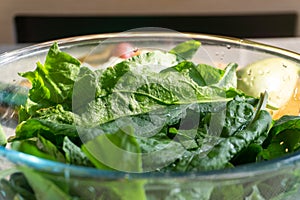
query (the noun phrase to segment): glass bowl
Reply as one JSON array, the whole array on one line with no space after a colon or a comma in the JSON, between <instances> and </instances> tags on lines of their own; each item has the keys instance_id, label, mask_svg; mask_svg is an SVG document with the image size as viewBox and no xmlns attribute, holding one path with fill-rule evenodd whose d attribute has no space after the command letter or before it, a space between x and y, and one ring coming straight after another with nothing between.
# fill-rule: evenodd
<instances>
[{"instance_id":1,"label":"glass bowl","mask_svg":"<svg viewBox=\"0 0 300 200\"><path fill-rule=\"evenodd\" d=\"M140 199L201 199L206 200L221 199L225 200L254 199L297 199L300 195L300 153L297 153L269 161L243 165L234 168L199 172L177 173L165 173L157 171L144 173L134 173L100 170L93 168L70 165L44 159L12 150L8 148L0 148L0 199L122 199L127 200ZM187 33L181 34L173 32L138 32L134 33L120 33L89 35L56 40L61 50L68 53L90 65L98 65L109 61L109 56L105 56L104 52L112 45L121 42L131 42L139 49L158 49L168 50L176 44L189 39L200 40L203 51L196 55L194 61L206 63L218 67L231 62L235 62L243 66L258 60L271 57L280 57L291 61L300 64L300 55L283 49L245 40L220 36ZM17 94L18 98L10 97L10 102L2 102L1 123L6 135L13 135L17 123L17 119L14 109L4 106L19 104L18 99L26 98L27 90L19 86L23 79L17 73L35 69L37 61L44 62L48 50L54 41L50 41L17 50L0 55L0 68L1 92L0 97L6 97L8 90L12 95ZM96 56L101 53L101 58Z\"/></svg>"}]
</instances>

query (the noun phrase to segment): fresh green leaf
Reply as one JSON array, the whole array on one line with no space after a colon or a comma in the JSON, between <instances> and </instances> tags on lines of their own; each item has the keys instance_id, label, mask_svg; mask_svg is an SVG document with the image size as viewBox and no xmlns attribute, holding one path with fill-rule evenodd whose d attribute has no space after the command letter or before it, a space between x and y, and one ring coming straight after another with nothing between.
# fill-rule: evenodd
<instances>
[{"instance_id":1,"label":"fresh green leaf","mask_svg":"<svg viewBox=\"0 0 300 200\"><path fill-rule=\"evenodd\" d=\"M105 91L101 89L99 78L103 72L102 70L93 71L90 69L86 67L81 67L77 78L74 84L72 96L72 111L76 114L82 114L85 110L88 103L94 100L98 96L104 95Z\"/></svg>"},{"instance_id":2,"label":"fresh green leaf","mask_svg":"<svg viewBox=\"0 0 300 200\"><path fill-rule=\"evenodd\" d=\"M70 195L66 193L60 188L51 181L40 174L39 173L32 170L24 167L23 169L22 167L22 171L26 177L29 184L32 188L35 194L36 199L39 200L54 200L52 199L59 200L64 200L73 199Z\"/></svg>"},{"instance_id":3,"label":"fresh green leaf","mask_svg":"<svg viewBox=\"0 0 300 200\"><path fill-rule=\"evenodd\" d=\"M62 146L64 153L65 151L66 162L71 164L85 166L93 166L86 156L81 150L81 148L76 145L66 136L64 139L63 144L63 148Z\"/></svg>"},{"instance_id":4,"label":"fresh green leaf","mask_svg":"<svg viewBox=\"0 0 300 200\"><path fill-rule=\"evenodd\" d=\"M19 142L13 143L12 148L15 150L19 151L39 157L44 158L50 160L61 162L65 162L65 158L63 154L59 151L55 145L48 140L39 135L38 134L36 138L32 138L29 140L24 140Z\"/></svg>"},{"instance_id":5,"label":"fresh green leaf","mask_svg":"<svg viewBox=\"0 0 300 200\"><path fill-rule=\"evenodd\" d=\"M120 128L118 132L109 134L102 134L82 145L82 149L83 151L95 166L100 169L111 169L124 171L131 172L141 172L142 168L141 153L139 145L136 140L133 136L133 129L129 127Z\"/></svg>"},{"instance_id":6,"label":"fresh green leaf","mask_svg":"<svg viewBox=\"0 0 300 200\"><path fill-rule=\"evenodd\" d=\"M197 70L202 78L204 83L204 85L211 85L216 84L221 80L225 73L225 71L211 66L206 64L199 64L196 66Z\"/></svg>"},{"instance_id":7,"label":"fresh green leaf","mask_svg":"<svg viewBox=\"0 0 300 200\"><path fill-rule=\"evenodd\" d=\"M138 142L142 152L144 156L142 158L143 165L143 169L145 172L163 168L164 167L169 165L175 161L183 156L183 152L185 152L185 147L179 142L177 142L169 138L163 133L160 133L156 135L151 137L142 138L138 138Z\"/></svg>"},{"instance_id":8,"label":"fresh green leaf","mask_svg":"<svg viewBox=\"0 0 300 200\"><path fill-rule=\"evenodd\" d=\"M15 136L11 137L8 139L10 142L22 139L26 139L37 136L38 133L55 143L58 139L62 140L64 136L68 136L73 138L78 136L77 131L75 125L75 114L69 111L65 111L61 105L56 106L38 110L36 113L36 118L31 118L26 121L21 121L16 128L16 132ZM61 138L57 138L58 135Z\"/></svg>"},{"instance_id":9,"label":"fresh green leaf","mask_svg":"<svg viewBox=\"0 0 300 200\"><path fill-rule=\"evenodd\" d=\"M28 182L26 178L23 174L19 172L16 172L11 174L9 180L3 179L1 179L0 184L1 191L3 192L2 194L4 195L3 199L28 199L34 200L36 199L33 191ZM0 197L1 199L1 194Z\"/></svg>"},{"instance_id":10,"label":"fresh green leaf","mask_svg":"<svg viewBox=\"0 0 300 200\"><path fill-rule=\"evenodd\" d=\"M170 71L162 73L151 73L143 74L133 71L129 71L123 78L119 79L118 83L108 95L98 98L87 105L82 117L85 121L97 124L101 124L126 116L138 115L168 106L175 105L199 103L210 103L220 101L227 101L231 98L227 99L225 90L214 86L212 87L206 86L200 87L189 78L175 71Z\"/></svg>"},{"instance_id":11,"label":"fresh green leaf","mask_svg":"<svg viewBox=\"0 0 300 200\"><path fill-rule=\"evenodd\" d=\"M187 77L191 78L191 80L192 80L200 86L204 86L209 85L205 82L206 80L202 76L201 72L198 68L193 62L187 61L183 61L174 66L161 71L160 73L165 73L171 71L177 71L177 72L182 74Z\"/></svg>"},{"instance_id":12,"label":"fresh green leaf","mask_svg":"<svg viewBox=\"0 0 300 200\"><path fill-rule=\"evenodd\" d=\"M228 89L231 88L237 88L237 81L236 70L238 66L236 63L231 63L227 65L225 69L225 72L222 78L216 85L219 87Z\"/></svg>"},{"instance_id":13,"label":"fresh green leaf","mask_svg":"<svg viewBox=\"0 0 300 200\"><path fill-rule=\"evenodd\" d=\"M171 53L175 55L176 55L178 60L188 60L192 58L197 51L200 46L201 46L201 42L196 40L189 40L184 42L183 42L179 44L169 51Z\"/></svg>"},{"instance_id":14,"label":"fresh green leaf","mask_svg":"<svg viewBox=\"0 0 300 200\"><path fill-rule=\"evenodd\" d=\"M99 153L96 149L107 149L110 143L117 147L121 147L127 151L151 153L158 152L158 147L165 156L153 157L156 165L168 165L164 170L196 170L221 168L227 166L232 166L231 162L240 155L257 154L261 149L251 147L258 147L265 139L271 126L270 117L265 111L265 101L260 101L257 105L257 99L246 95L241 91L236 89L237 81L236 72L237 64L231 63L223 70L204 64L195 64L186 60L192 58L200 46L200 42L191 40L180 44L168 52L156 51L149 52L134 56L111 67L104 69L92 70L87 67L81 67L79 61L71 56L60 51L57 44L52 45L48 53L45 64L38 63L35 71L20 74L31 81L32 85L26 105L20 109L20 123L16 130L16 136L9 138L9 141L19 141L30 144L37 138L41 137L55 146L60 151L65 153L67 162L79 165L87 165L89 159L97 168L113 170L110 166L121 166L114 162L112 157ZM125 167L129 172L131 168L139 172L145 170L149 162L143 158L135 156L136 165L128 163ZM297 143L289 144L293 146L293 152L299 148ZM125 133L122 127L130 127L129 133ZM268 136L270 140L276 135L273 128L272 134ZM98 156L106 159L108 163L102 163ZM118 156L119 160L131 158ZM169 168L174 163L179 167ZM96 153L89 151L89 148L94 149ZM82 135L85 143L82 147ZM203 165L208 164L207 169Z\"/></svg>"},{"instance_id":15,"label":"fresh green leaf","mask_svg":"<svg viewBox=\"0 0 300 200\"><path fill-rule=\"evenodd\" d=\"M226 115L224 118L224 123L222 126L223 128L221 134L222 137L228 137L234 134L236 131L241 130L248 125L248 123L252 120L254 112L254 107L250 104L246 102L244 98L237 96L236 96L234 100L228 102L226 106Z\"/></svg>"},{"instance_id":16,"label":"fresh green leaf","mask_svg":"<svg viewBox=\"0 0 300 200\"><path fill-rule=\"evenodd\" d=\"M68 104L72 101L72 92L74 83L79 72L80 67L81 63L75 58L66 53L59 50L57 43L54 43L49 50L46 59L45 64L37 63L37 67L35 71L20 73L21 76L28 79L32 83L32 87L29 91L29 99L37 104L39 108L47 107L61 103ZM34 110L30 113L33 114Z\"/></svg>"},{"instance_id":17,"label":"fresh green leaf","mask_svg":"<svg viewBox=\"0 0 300 200\"><path fill-rule=\"evenodd\" d=\"M187 61L183 61L172 67L166 69L160 72L162 73L170 71L174 71L174 70L190 78L196 83L200 86L206 86L215 84L219 82L224 74L225 71L220 69L215 68L211 66L204 64L195 65L193 62Z\"/></svg>"},{"instance_id":18,"label":"fresh green leaf","mask_svg":"<svg viewBox=\"0 0 300 200\"><path fill-rule=\"evenodd\" d=\"M218 169L222 168L227 165L230 159L231 159L238 153L249 145L263 134L267 133L272 122L272 118L268 112L264 110L261 110L258 115L258 118L253 121L244 129L235 133L234 136L229 137L223 140L217 145L208 153L206 157L202 158L196 157L195 161L197 164L198 169L207 170Z\"/></svg>"},{"instance_id":19,"label":"fresh green leaf","mask_svg":"<svg viewBox=\"0 0 300 200\"><path fill-rule=\"evenodd\" d=\"M32 190L23 174L18 172L17 172L10 174L9 180L2 178L0 181L0 191L1 191L0 195L0 199L6 199L4 200L12 199L16 200L18 199L22 200L23 199L28 199L35 200L34 192Z\"/></svg>"},{"instance_id":20,"label":"fresh green leaf","mask_svg":"<svg viewBox=\"0 0 300 200\"><path fill-rule=\"evenodd\" d=\"M146 194L144 186L146 182L145 180L141 179L137 180L123 180L121 183L123 184L120 184L120 181L116 181L109 183L105 184L109 191L114 191L121 200L147 200Z\"/></svg>"},{"instance_id":21,"label":"fresh green leaf","mask_svg":"<svg viewBox=\"0 0 300 200\"><path fill-rule=\"evenodd\" d=\"M7 142L6 135L4 132L2 127L0 123L0 146L5 146Z\"/></svg>"},{"instance_id":22,"label":"fresh green leaf","mask_svg":"<svg viewBox=\"0 0 300 200\"><path fill-rule=\"evenodd\" d=\"M21 123L17 126L16 133L16 135L8 139L10 142L28 138L35 137L39 134L43 135L44 137L48 137L52 142L56 143L59 139L63 139L64 136L74 137L78 137L77 131L75 126L74 125L64 124L59 124L58 125L56 121L51 121L44 119L31 119Z\"/></svg>"},{"instance_id":23,"label":"fresh green leaf","mask_svg":"<svg viewBox=\"0 0 300 200\"><path fill-rule=\"evenodd\" d=\"M267 159L267 160L279 157L296 151L300 149L300 117L298 116L283 116L283 117L276 121L271 129L269 134L263 145L264 145L265 149L264 150L260 155L263 159Z\"/></svg>"},{"instance_id":24,"label":"fresh green leaf","mask_svg":"<svg viewBox=\"0 0 300 200\"><path fill-rule=\"evenodd\" d=\"M233 185L227 184L229 185L223 185L219 187L215 187L213 191L211 193L210 199L223 200L230 200L234 199L236 200L240 199L244 199L244 189L242 185L240 184L241 185L235 184L231 184Z\"/></svg>"},{"instance_id":25,"label":"fresh green leaf","mask_svg":"<svg viewBox=\"0 0 300 200\"><path fill-rule=\"evenodd\" d=\"M187 182L184 184L185 186L180 188L176 187L172 188L169 192L165 199L168 200L184 200L189 199L206 200L210 199L210 197L213 191L213 184L209 182L195 181L189 181L191 182ZM169 185L172 185L172 183L169 183Z\"/></svg>"},{"instance_id":26,"label":"fresh green leaf","mask_svg":"<svg viewBox=\"0 0 300 200\"><path fill-rule=\"evenodd\" d=\"M289 129L293 130L298 131L300 130L300 116L290 116L286 115L277 120L270 131L270 137L273 137L281 132Z\"/></svg>"},{"instance_id":27,"label":"fresh green leaf","mask_svg":"<svg viewBox=\"0 0 300 200\"><path fill-rule=\"evenodd\" d=\"M249 163L253 163L257 162L257 158L259 154L263 151L263 149L261 145L261 143L252 143L247 147L243 149L243 150L233 157L233 158L230 162L235 165L235 166Z\"/></svg>"}]
</instances>

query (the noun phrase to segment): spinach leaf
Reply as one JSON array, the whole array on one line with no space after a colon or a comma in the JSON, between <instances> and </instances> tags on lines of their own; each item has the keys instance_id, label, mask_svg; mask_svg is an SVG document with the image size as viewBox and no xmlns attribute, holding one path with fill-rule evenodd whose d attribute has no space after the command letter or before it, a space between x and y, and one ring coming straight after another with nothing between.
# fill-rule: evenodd
<instances>
[{"instance_id":1,"label":"spinach leaf","mask_svg":"<svg viewBox=\"0 0 300 200\"><path fill-rule=\"evenodd\" d=\"M0 195L0 199L6 199L4 200L15 199L29 199L34 200L36 199L33 191L28 182L23 174L19 172L14 172L16 173L11 174L9 178L9 180L7 180L3 178L0 181L0 188L1 192Z\"/></svg>"},{"instance_id":2,"label":"spinach leaf","mask_svg":"<svg viewBox=\"0 0 300 200\"><path fill-rule=\"evenodd\" d=\"M24 73L20 73L21 76L28 79L32 83L32 87L29 91L29 100L37 104L38 108L46 108L58 104L63 104L70 109L69 105L72 100L72 92L74 83L79 72L80 66L81 65L79 61L68 54L60 51L57 43L54 43L50 48L47 55L46 59L45 64L37 63L37 68L33 71L26 72ZM36 107L33 111L28 107L28 111L31 115L35 115Z\"/></svg>"},{"instance_id":3,"label":"spinach leaf","mask_svg":"<svg viewBox=\"0 0 300 200\"><path fill-rule=\"evenodd\" d=\"M267 159L267 160L282 156L296 151L299 150L300 146L300 117L298 116L283 116L278 120L276 121L271 129L269 134L263 145L265 148L260 155L263 159Z\"/></svg>"},{"instance_id":4,"label":"spinach leaf","mask_svg":"<svg viewBox=\"0 0 300 200\"><path fill-rule=\"evenodd\" d=\"M286 115L275 121L275 123L270 131L269 137L271 138L285 130L292 129L296 131L299 131L300 129L300 116L288 116Z\"/></svg>"},{"instance_id":5,"label":"spinach leaf","mask_svg":"<svg viewBox=\"0 0 300 200\"><path fill-rule=\"evenodd\" d=\"M94 165L99 168L113 170L110 166L123 167L114 160L123 160L125 171L135 170L139 172L147 170L147 166L152 166L149 160L137 156L133 158L114 152L116 159L101 153L105 151L112 145L133 153L145 152L150 154L157 165L177 164L179 170L202 170L208 158L208 168L220 168L226 166L240 152L248 148L250 144L258 144L258 140L263 141L270 125L270 117L260 107L256 108L257 113L254 112L257 100L236 89L236 72L237 64L231 63L223 70L204 64L194 64L181 58L190 59L202 43L195 41L187 41L174 48L169 52L156 51L144 53L130 58L106 69L92 70L86 67L80 67L80 62L67 54L59 51L57 44L53 45L49 51L44 66L39 62L36 71L20 74L32 82L33 86L29 93L29 98L24 108L20 110L21 121L16 130L16 136L9 138L9 142L23 140L29 143L40 137L57 147L59 151L63 152L67 162L79 165ZM165 156L155 156L159 149ZM218 126L211 126L212 121L218 123ZM170 169L167 166L166 170L178 170L176 167ZM81 137L84 137L85 142L82 146ZM82 129L85 135L78 135ZM259 130L253 130L256 125ZM124 162L126 158L131 162ZM107 163L100 162L106 159Z\"/></svg>"},{"instance_id":6,"label":"spinach leaf","mask_svg":"<svg viewBox=\"0 0 300 200\"><path fill-rule=\"evenodd\" d=\"M170 166L163 170L170 171L175 171L198 170L194 168L199 164L200 160L209 155L209 152L214 151L219 147L217 146L225 142L246 128L254 117L254 108L251 104L247 103L246 98L237 96L234 99L228 102L220 102L219 105L214 105L214 109L210 110L206 113L207 112L201 113L204 116L197 119L200 120L197 129L183 130L174 130L173 133L176 134L182 144L188 152L184 152L181 158L174 162L174 167ZM189 120L196 118L194 117L190 117ZM237 152L231 156L236 156Z\"/></svg>"},{"instance_id":7,"label":"spinach leaf","mask_svg":"<svg viewBox=\"0 0 300 200\"><path fill-rule=\"evenodd\" d=\"M130 172L146 172L156 167L161 168L158 172L180 172L219 169L256 161L260 159L271 159L300 149L300 117L286 116L275 122L271 130L272 120L269 113L265 110L265 100L257 103L257 99L247 96L241 91L236 89L236 72L237 64L231 63L223 70L204 64L195 64L189 61L202 43L195 41L186 41L168 52L156 51L143 53L123 61L112 67L93 71L87 67L81 67L78 60L65 53L59 51L57 43L50 48L45 64L37 63L36 71L21 73L20 75L30 80L32 84L26 104L19 112L20 120L15 136L8 139L15 149L41 157L77 165L90 166L105 170L118 170ZM58 199L85 198L88 193L92 199L99 194L99 198L108 199L146 199L144 180L134 180L101 181L81 180L86 188L93 187L98 191L89 193L89 190L79 191L70 183L62 182L35 172L24 167L26 182L21 184L27 190L22 190L10 182L1 181L0 187L5 187L16 198L20 197ZM244 188L234 188L229 186L218 192L209 184L192 184L193 188L178 192L177 188L166 193L166 198L195 198L200 199L219 198L230 199L232 193L238 197L261 198L260 189L272 189L263 185L253 187L252 192L245 194ZM85 134L79 135L80 130Z\"/></svg>"},{"instance_id":8,"label":"spinach leaf","mask_svg":"<svg viewBox=\"0 0 300 200\"><path fill-rule=\"evenodd\" d=\"M233 135L236 131L244 129L252 119L253 117L254 111L254 107L250 104L246 102L245 103L245 98L244 98L237 96L233 100L228 102L226 106L226 115L224 119L224 123L222 126L223 128L221 134L222 137L228 137Z\"/></svg>"},{"instance_id":9,"label":"spinach leaf","mask_svg":"<svg viewBox=\"0 0 300 200\"><path fill-rule=\"evenodd\" d=\"M201 45L201 42L199 41L193 40L190 40L183 42L179 44L169 51L171 53L177 56L177 60L181 61L182 60L188 60L192 58L198 49Z\"/></svg>"},{"instance_id":10,"label":"spinach leaf","mask_svg":"<svg viewBox=\"0 0 300 200\"><path fill-rule=\"evenodd\" d=\"M262 135L262 134L266 134L272 122L272 118L268 112L264 110L258 112L258 117L253 121L244 129L235 133L234 135L223 140L218 144L208 153L206 157L200 158L199 156L194 158L191 162L191 166L188 167L188 170L196 167L197 170L205 170L220 169L226 167L228 163L235 155L254 141Z\"/></svg>"},{"instance_id":11,"label":"spinach leaf","mask_svg":"<svg viewBox=\"0 0 300 200\"><path fill-rule=\"evenodd\" d=\"M177 64L176 56L170 53L158 51L153 51L151 52L143 53L143 54L129 58L129 59L121 62L112 67L107 68L105 71L98 73L102 75L99 76L99 81L102 89L100 96L107 95L105 94L110 93L122 77L123 78L127 76L125 75L131 71L135 71L139 73L156 72L156 73L164 69L172 66Z\"/></svg>"},{"instance_id":12,"label":"spinach leaf","mask_svg":"<svg viewBox=\"0 0 300 200\"><path fill-rule=\"evenodd\" d=\"M120 178L122 179L113 180L101 179L103 180L95 179L80 179L80 187L78 187L78 184L70 184L74 187L69 188L69 193L78 198L75 199L100 199L98 200L106 199L111 200L109 199L116 200L147 200L148 195L145 191L144 186L147 182L146 180L142 179L134 179ZM93 190L89 189L93 187Z\"/></svg>"},{"instance_id":13,"label":"spinach leaf","mask_svg":"<svg viewBox=\"0 0 300 200\"><path fill-rule=\"evenodd\" d=\"M142 168L141 153L139 145L136 140L136 138L132 136L133 134L133 129L130 127L124 127L119 129L116 133L102 134L91 140L87 142L82 146L82 150L96 167L100 169L110 169L131 172L141 172Z\"/></svg>"},{"instance_id":14,"label":"spinach leaf","mask_svg":"<svg viewBox=\"0 0 300 200\"><path fill-rule=\"evenodd\" d=\"M19 151L39 157L55 161L61 162L65 162L65 158L64 156L55 145L48 140L39 135L36 136L38 137L20 141L17 142L12 144L12 148L15 150Z\"/></svg>"},{"instance_id":15,"label":"spinach leaf","mask_svg":"<svg viewBox=\"0 0 300 200\"><path fill-rule=\"evenodd\" d=\"M200 86L207 86L214 85L218 87L223 88L229 89L232 88L236 88L237 84L236 69L238 65L235 63L231 63L223 70L210 66L211 65L201 64L196 65L193 63L188 61L184 61L172 67L166 69L160 72L166 72L174 70L188 77L189 77L196 83Z\"/></svg>"},{"instance_id":16,"label":"spinach leaf","mask_svg":"<svg viewBox=\"0 0 300 200\"><path fill-rule=\"evenodd\" d=\"M63 139L64 136L68 136L73 138L78 136L76 128L74 125L66 123L61 123L55 120L39 118L33 118L26 121L21 122L16 128L16 134L7 140L11 142L23 139L27 139L32 137L36 137L38 133L39 134L43 135L45 137L55 143L61 139Z\"/></svg>"},{"instance_id":17,"label":"spinach leaf","mask_svg":"<svg viewBox=\"0 0 300 200\"><path fill-rule=\"evenodd\" d=\"M169 200L181 200L192 199L203 200L207 200L211 199L210 197L213 192L213 184L208 182L194 181L189 182L185 183L185 186L180 188L176 187L171 189L164 199ZM172 183L169 183L169 185L172 185Z\"/></svg>"},{"instance_id":18,"label":"spinach leaf","mask_svg":"<svg viewBox=\"0 0 300 200\"><path fill-rule=\"evenodd\" d=\"M232 88L237 88L237 81L236 70L238 66L236 63L231 63L226 66L224 76L223 74L222 78L216 85L219 87L227 89Z\"/></svg>"},{"instance_id":19,"label":"spinach leaf","mask_svg":"<svg viewBox=\"0 0 300 200\"><path fill-rule=\"evenodd\" d=\"M110 92L112 88L116 85L120 78L124 76L128 72L132 70L138 71L139 73L148 72L146 71L155 72L159 72L165 69L178 64L178 56L183 56L183 60L190 59L198 49L201 43L198 41L190 40L185 42L181 43L168 52L157 51L153 51L134 56L113 66L114 67L107 68L99 78L101 87L108 92Z\"/></svg>"},{"instance_id":20,"label":"spinach leaf","mask_svg":"<svg viewBox=\"0 0 300 200\"><path fill-rule=\"evenodd\" d=\"M234 184L229 184L227 185L223 185L218 187L218 186L213 188L213 190L211 193L210 199L221 200L244 199L244 189L242 185Z\"/></svg>"},{"instance_id":21,"label":"spinach leaf","mask_svg":"<svg viewBox=\"0 0 300 200\"><path fill-rule=\"evenodd\" d=\"M139 137L147 137L155 135L161 132L167 133L167 127L171 126L175 126L181 122L182 118L184 118L186 114L186 110L195 106L187 105L172 105L161 109L153 110L153 111L137 115L129 116L122 117L96 127L99 133L110 133L117 132L120 127L125 127L130 125L133 128L134 136Z\"/></svg>"},{"instance_id":22,"label":"spinach leaf","mask_svg":"<svg viewBox=\"0 0 300 200\"><path fill-rule=\"evenodd\" d=\"M253 163L258 161L258 157L259 155L263 150L261 143L253 142L250 145L242 150L232 158L230 162L235 166L249 163Z\"/></svg>"},{"instance_id":23,"label":"spinach leaf","mask_svg":"<svg viewBox=\"0 0 300 200\"><path fill-rule=\"evenodd\" d=\"M141 150L143 157L142 156L143 170L144 172L151 171L158 169L161 169L166 166L169 165L178 159L183 156L183 152L185 151L185 147L179 142L177 142L173 140L168 137L164 133L160 133L156 135L151 137L141 137L137 139L138 142L141 149Z\"/></svg>"},{"instance_id":24,"label":"spinach leaf","mask_svg":"<svg viewBox=\"0 0 300 200\"><path fill-rule=\"evenodd\" d=\"M0 146L5 146L7 142L6 135L4 132L2 127L0 123Z\"/></svg>"},{"instance_id":25,"label":"spinach leaf","mask_svg":"<svg viewBox=\"0 0 300 200\"><path fill-rule=\"evenodd\" d=\"M24 167L23 167L21 171L23 172L29 184L33 190L35 195L36 199L51 200L55 199L58 200L66 200L71 199L73 198L69 195L54 183L50 180L44 177L40 174L28 168Z\"/></svg>"},{"instance_id":26,"label":"spinach leaf","mask_svg":"<svg viewBox=\"0 0 300 200\"><path fill-rule=\"evenodd\" d=\"M136 180L128 180L124 179L126 180L122 180L121 185L119 180L117 181L105 182L104 184L102 183L99 184L102 185L109 191L106 193L111 194L113 191L118 198L121 200L147 200L147 199L144 187L146 181L142 179ZM105 198L105 196L104 195L103 199L113 199L111 198Z\"/></svg>"},{"instance_id":27,"label":"spinach leaf","mask_svg":"<svg viewBox=\"0 0 300 200\"><path fill-rule=\"evenodd\" d=\"M164 73L170 71L174 71L174 70L188 77L200 86L205 86L212 85L218 83L221 79L224 73L224 70L218 69L208 65L204 64L195 65L193 62L187 61L183 61L174 66L161 71L161 73Z\"/></svg>"},{"instance_id":28,"label":"spinach leaf","mask_svg":"<svg viewBox=\"0 0 300 200\"><path fill-rule=\"evenodd\" d=\"M208 102L227 101L231 98L229 96L228 100L225 96L226 92L223 88L205 86L201 87L196 84L188 77L174 71L170 71L161 73L148 72L146 75L135 71L129 71L123 78L119 79L118 84L112 89L111 94L97 98L89 103L86 107L82 117L82 120L96 124L102 124L125 116L129 116L141 114L172 105L178 105Z\"/></svg>"},{"instance_id":29,"label":"spinach leaf","mask_svg":"<svg viewBox=\"0 0 300 200\"><path fill-rule=\"evenodd\" d=\"M211 66L206 64L198 64L196 67L196 68L199 73L200 77L197 77L201 80L202 78L203 80L203 85L211 85L216 84L221 80L225 73L225 71ZM199 78L201 77L201 79Z\"/></svg>"},{"instance_id":30,"label":"spinach leaf","mask_svg":"<svg viewBox=\"0 0 300 200\"><path fill-rule=\"evenodd\" d=\"M54 107L50 107L42 109L36 111L35 117L29 119L18 124L15 131L15 135L7 139L10 142L28 138L35 137L39 134L51 141L52 143L57 144L57 141L62 144L63 137L68 136L72 138L78 137L77 131L75 125L75 114L69 111L64 110L62 106L58 104L58 105Z\"/></svg>"},{"instance_id":31,"label":"spinach leaf","mask_svg":"<svg viewBox=\"0 0 300 200\"><path fill-rule=\"evenodd\" d=\"M82 151L81 148L76 145L66 136L65 138L64 136L63 147L62 145L63 150L65 153L66 163L77 165L86 166L93 166L92 164L87 157Z\"/></svg>"}]
</instances>

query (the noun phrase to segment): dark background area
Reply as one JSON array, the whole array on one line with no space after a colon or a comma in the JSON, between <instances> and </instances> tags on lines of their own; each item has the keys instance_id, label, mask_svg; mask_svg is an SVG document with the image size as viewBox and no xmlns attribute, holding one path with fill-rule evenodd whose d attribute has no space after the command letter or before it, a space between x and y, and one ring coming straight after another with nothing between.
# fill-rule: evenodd
<instances>
[{"instance_id":1,"label":"dark background area","mask_svg":"<svg viewBox=\"0 0 300 200\"><path fill-rule=\"evenodd\" d=\"M172 29L181 32L189 32L213 34L242 38L286 37L291 37L296 36L297 13L279 13L281 14L241 15L209 16L91 16L87 17L75 16L37 16L19 15L15 17L15 23L17 42L22 43L42 42L62 38L81 35L115 32L121 32L136 28L149 27L159 27Z\"/></svg>"}]
</instances>

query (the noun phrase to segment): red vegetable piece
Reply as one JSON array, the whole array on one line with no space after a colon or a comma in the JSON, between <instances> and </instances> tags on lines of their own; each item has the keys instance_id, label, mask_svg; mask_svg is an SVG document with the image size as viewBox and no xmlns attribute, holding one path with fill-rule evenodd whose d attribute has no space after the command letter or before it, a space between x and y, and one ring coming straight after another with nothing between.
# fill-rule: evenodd
<instances>
[{"instance_id":1,"label":"red vegetable piece","mask_svg":"<svg viewBox=\"0 0 300 200\"><path fill-rule=\"evenodd\" d=\"M125 59L132 57L139 54L139 50L136 48L135 48L129 43L123 42L125 43L121 43L117 45L113 51L112 55L118 57Z\"/></svg>"}]
</instances>

